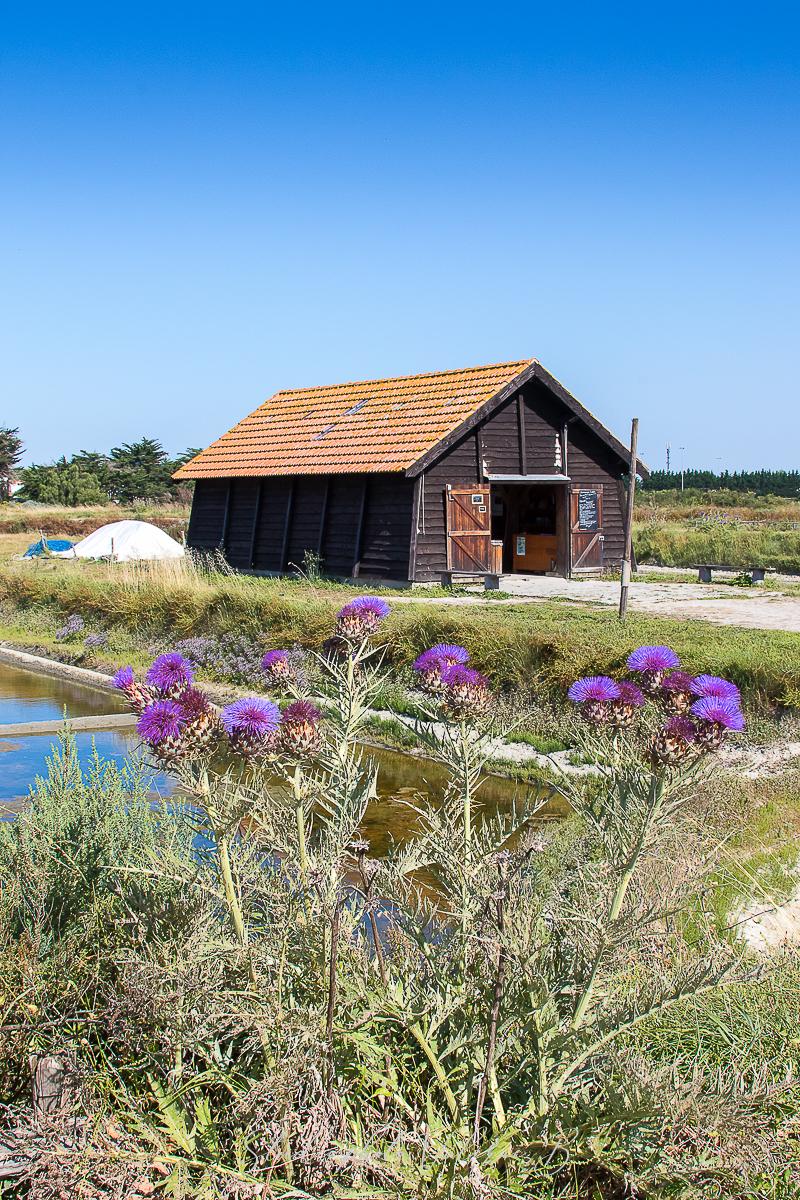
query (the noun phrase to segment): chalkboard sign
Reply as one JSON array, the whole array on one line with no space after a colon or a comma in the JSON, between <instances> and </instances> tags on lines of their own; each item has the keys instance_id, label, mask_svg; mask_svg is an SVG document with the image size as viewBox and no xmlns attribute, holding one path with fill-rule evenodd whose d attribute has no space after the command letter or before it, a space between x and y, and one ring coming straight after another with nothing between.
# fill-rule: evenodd
<instances>
[{"instance_id":1,"label":"chalkboard sign","mask_svg":"<svg viewBox=\"0 0 800 1200\"><path fill-rule=\"evenodd\" d=\"M597 531L599 527L599 515L598 492L593 490L580 490L578 497L578 528L582 531Z\"/></svg>"}]
</instances>

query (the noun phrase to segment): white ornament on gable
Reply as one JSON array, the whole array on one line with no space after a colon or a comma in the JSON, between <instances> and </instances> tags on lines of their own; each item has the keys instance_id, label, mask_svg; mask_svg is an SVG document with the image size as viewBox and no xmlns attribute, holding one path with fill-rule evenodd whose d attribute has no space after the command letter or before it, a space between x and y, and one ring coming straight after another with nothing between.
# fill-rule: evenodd
<instances>
[{"instance_id":1,"label":"white ornament on gable","mask_svg":"<svg viewBox=\"0 0 800 1200\"><path fill-rule=\"evenodd\" d=\"M554 466L560 470L563 464L562 457L562 450L560 436L556 433L555 438L555 445Z\"/></svg>"}]
</instances>

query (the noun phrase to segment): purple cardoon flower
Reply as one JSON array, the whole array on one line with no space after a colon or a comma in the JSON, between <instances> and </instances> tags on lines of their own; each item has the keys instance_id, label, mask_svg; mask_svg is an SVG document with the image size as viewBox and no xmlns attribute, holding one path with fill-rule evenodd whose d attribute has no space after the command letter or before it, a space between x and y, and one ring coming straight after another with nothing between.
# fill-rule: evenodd
<instances>
[{"instance_id":1,"label":"purple cardoon flower","mask_svg":"<svg viewBox=\"0 0 800 1200\"><path fill-rule=\"evenodd\" d=\"M440 661L447 665L465 665L469 660L469 652L463 647L459 645L444 643L438 643L432 647L426 653L433 655Z\"/></svg>"},{"instance_id":2,"label":"purple cardoon flower","mask_svg":"<svg viewBox=\"0 0 800 1200\"><path fill-rule=\"evenodd\" d=\"M691 712L700 720L717 725L726 730L740 732L745 728L745 720L738 701L732 698L726 698L710 695L697 700L691 707Z\"/></svg>"},{"instance_id":3,"label":"purple cardoon flower","mask_svg":"<svg viewBox=\"0 0 800 1200\"><path fill-rule=\"evenodd\" d=\"M167 697L176 695L193 682L194 674L191 664L180 654L176 652L167 652L157 657L151 665L146 675L146 682L162 695Z\"/></svg>"},{"instance_id":4,"label":"purple cardoon flower","mask_svg":"<svg viewBox=\"0 0 800 1200\"><path fill-rule=\"evenodd\" d=\"M281 715L280 736L281 745L288 753L298 756L310 753L319 745L319 734L318 725L321 718L320 710L311 702L301 698L286 707Z\"/></svg>"},{"instance_id":5,"label":"purple cardoon flower","mask_svg":"<svg viewBox=\"0 0 800 1200\"><path fill-rule=\"evenodd\" d=\"M632 652L627 661L627 665L629 669L638 673L642 676L642 685L645 691L653 694L659 689L667 671L679 666L679 659L677 655L671 648L664 646L642 646Z\"/></svg>"},{"instance_id":6,"label":"purple cardoon flower","mask_svg":"<svg viewBox=\"0 0 800 1200\"><path fill-rule=\"evenodd\" d=\"M129 664L118 669L112 678L112 685L119 690L127 692L133 685L135 681L135 675L133 669Z\"/></svg>"},{"instance_id":7,"label":"purple cardoon flower","mask_svg":"<svg viewBox=\"0 0 800 1200\"><path fill-rule=\"evenodd\" d=\"M668 709L679 714L688 711L692 701L691 684L692 680L689 674L679 669L666 675L663 679L661 685L661 699Z\"/></svg>"},{"instance_id":8,"label":"purple cardoon flower","mask_svg":"<svg viewBox=\"0 0 800 1200\"><path fill-rule=\"evenodd\" d=\"M371 596L360 596L344 606L338 613L336 631L339 636L351 640L360 640L375 632L382 620L389 615L390 605L382 598Z\"/></svg>"},{"instance_id":9,"label":"purple cardoon flower","mask_svg":"<svg viewBox=\"0 0 800 1200\"><path fill-rule=\"evenodd\" d=\"M224 709L221 714L221 721L233 748L248 757L271 748L280 720L280 709L271 701L257 697L247 697L236 701Z\"/></svg>"},{"instance_id":10,"label":"purple cardoon flower","mask_svg":"<svg viewBox=\"0 0 800 1200\"><path fill-rule=\"evenodd\" d=\"M706 696L696 701L691 707L691 711L700 723L698 730L698 740L704 748L712 751L720 748L726 732L741 732L745 727L745 720L737 699L714 696Z\"/></svg>"},{"instance_id":11,"label":"purple cardoon flower","mask_svg":"<svg viewBox=\"0 0 800 1200\"><path fill-rule=\"evenodd\" d=\"M205 749L219 732L220 724L219 718L208 697L196 687L188 687L181 692L175 701L186 723L185 737L195 751Z\"/></svg>"},{"instance_id":12,"label":"purple cardoon flower","mask_svg":"<svg viewBox=\"0 0 800 1200\"><path fill-rule=\"evenodd\" d=\"M274 680L285 679L290 673L289 652L281 648L267 652L263 657L261 663L262 669L268 676Z\"/></svg>"},{"instance_id":13,"label":"purple cardoon flower","mask_svg":"<svg viewBox=\"0 0 800 1200\"><path fill-rule=\"evenodd\" d=\"M443 668L440 673L443 686L442 703L447 714L456 720L471 720L485 715L491 706L492 698L488 680L479 672L462 664L457 663Z\"/></svg>"},{"instance_id":14,"label":"purple cardoon flower","mask_svg":"<svg viewBox=\"0 0 800 1200\"><path fill-rule=\"evenodd\" d=\"M577 704L582 704L587 702L604 703L621 699L620 685L614 680L607 676L593 676L580 679L573 683L568 690L568 698Z\"/></svg>"},{"instance_id":15,"label":"purple cardoon flower","mask_svg":"<svg viewBox=\"0 0 800 1200\"><path fill-rule=\"evenodd\" d=\"M180 707L175 701L167 699L159 699L146 706L140 716L137 725L137 731L142 739L154 749L174 752L178 747L186 723L186 719Z\"/></svg>"},{"instance_id":16,"label":"purple cardoon flower","mask_svg":"<svg viewBox=\"0 0 800 1200\"><path fill-rule=\"evenodd\" d=\"M677 715L670 718L655 737L651 746L651 757L655 766L672 766L677 765L696 755L698 747L698 731L693 721L685 716Z\"/></svg>"},{"instance_id":17,"label":"purple cardoon flower","mask_svg":"<svg viewBox=\"0 0 800 1200\"><path fill-rule=\"evenodd\" d=\"M469 658L469 653L465 648L455 645L440 643L421 653L411 666L416 674L419 686L424 690L433 692L441 690L443 683L442 674L448 667L458 665L465 665Z\"/></svg>"},{"instance_id":18,"label":"purple cardoon flower","mask_svg":"<svg viewBox=\"0 0 800 1200\"><path fill-rule=\"evenodd\" d=\"M642 646L632 652L627 661L628 669L638 672L657 672L662 673L679 666L679 659L677 655L671 648L664 646Z\"/></svg>"},{"instance_id":19,"label":"purple cardoon flower","mask_svg":"<svg viewBox=\"0 0 800 1200\"><path fill-rule=\"evenodd\" d=\"M618 685L620 695L618 699L609 705L609 717L611 724L618 728L623 728L631 725L636 715L636 710L643 706L645 699L641 689L636 685L627 681L621 681Z\"/></svg>"},{"instance_id":20,"label":"purple cardoon flower","mask_svg":"<svg viewBox=\"0 0 800 1200\"><path fill-rule=\"evenodd\" d=\"M622 694L620 686L616 681L607 676L583 677L573 683L568 690L568 697L574 703L582 706L582 714L594 724L605 724L618 714L614 712L616 704L620 701Z\"/></svg>"},{"instance_id":21,"label":"purple cardoon flower","mask_svg":"<svg viewBox=\"0 0 800 1200\"><path fill-rule=\"evenodd\" d=\"M741 696L739 688L732 682L720 677L706 674L702 674L689 681L690 691L696 696L702 698L711 697L728 700L733 700L740 704Z\"/></svg>"},{"instance_id":22,"label":"purple cardoon flower","mask_svg":"<svg viewBox=\"0 0 800 1200\"><path fill-rule=\"evenodd\" d=\"M112 685L124 694L130 707L135 712L141 714L147 706L151 704L155 698L152 690L136 681L132 666L124 666L118 670L112 678Z\"/></svg>"}]
</instances>

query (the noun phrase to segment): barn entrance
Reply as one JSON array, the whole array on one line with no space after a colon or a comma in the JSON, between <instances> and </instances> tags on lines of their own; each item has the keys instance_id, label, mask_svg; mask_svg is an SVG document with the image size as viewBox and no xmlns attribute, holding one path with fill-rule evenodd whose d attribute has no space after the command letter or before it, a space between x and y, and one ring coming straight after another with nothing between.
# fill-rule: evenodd
<instances>
[{"instance_id":1,"label":"barn entrance","mask_svg":"<svg viewBox=\"0 0 800 1200\"><path fill-rule=\"evenodd\" d=\"M502 570L504 574L567 575L569 571L567 520L567 492L564 484L515 483L491 483L491 531L493 540L502 543Z\"/></svg>"}]
</instances>

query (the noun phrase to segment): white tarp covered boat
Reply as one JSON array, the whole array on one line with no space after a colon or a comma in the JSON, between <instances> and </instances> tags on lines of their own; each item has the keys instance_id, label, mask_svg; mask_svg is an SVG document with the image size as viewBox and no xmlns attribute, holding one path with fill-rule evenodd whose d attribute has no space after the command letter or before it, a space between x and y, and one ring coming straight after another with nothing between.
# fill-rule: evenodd
<instances>
[{"instance_id":1,"label":"white tarp covered boat","mask_svg":"<svg viewBox=\"0 0 800 1200\"><path fill-rule=\"evenodd\" d=\"M77 543L69 550L58 553L59 557L70 558L74 557L94 559L107 558L121 562L139 560L174 559L184 557L185 548L157 526L147 522L134 520L122 520L105 525Z\"/></svg>"}]
</instances>

